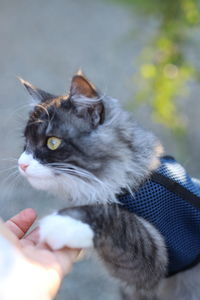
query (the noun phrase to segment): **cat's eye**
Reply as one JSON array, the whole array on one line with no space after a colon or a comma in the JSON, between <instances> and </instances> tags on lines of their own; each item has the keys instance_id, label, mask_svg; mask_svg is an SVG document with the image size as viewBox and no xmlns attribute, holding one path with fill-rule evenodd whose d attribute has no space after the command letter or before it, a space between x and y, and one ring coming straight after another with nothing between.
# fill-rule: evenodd
<instances>
[{"instance_id":1,"label":"cat's eye","mask_svg":"<svg viewBox=\"0 0 200 300\"><path fill-rule=\"evenodd\" d=\"M54 150L58 149L58 148L60 145L62 141L60 138L55 137L52 137L48 138L47 142L47 146L50 150Z\"/></svg>"}]
</instances>

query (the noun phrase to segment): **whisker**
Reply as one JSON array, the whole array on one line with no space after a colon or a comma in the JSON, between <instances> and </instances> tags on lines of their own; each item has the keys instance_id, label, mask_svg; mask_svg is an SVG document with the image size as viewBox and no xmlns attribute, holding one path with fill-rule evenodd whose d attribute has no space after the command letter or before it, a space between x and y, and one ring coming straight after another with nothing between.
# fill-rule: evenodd
<instances>
[{"instance_id":1,"label":"whisker","mask_svg":"<svg viewBox=\"0 0 200 300\"><path fill-rule=\"evenodd\" d=\"M14 115L23 109L28 107L29 108L30 108L30 104L24 104L26 105L21 105L21 106L16 108L14 111L12 111L10 115L7 119L7 121L10 121L11 117L12 119Z\"/></svg>"},{"instance_id":2,"label":"whisker","mask_svg":"<svg viewBox=\"0 0 200 300\"><path fill-rule=\"evenodd\" d=\"M38 123L43 123L47 121L45 120L41 120L39 119L30 123L28 123L28 126Z\"/></svg>"},{"instance_id":3,"label":"whisker","mask_svg":"<svg viewBox=\"0 0 200 300\"><path fill-rule=\"evenodd\" d=\"M1 158L0 160L5 161L17 161L19 159L11 157L9 158Z\"/></svg>"},{"instance_id":4,"label":"whisker","mask_svg":"<svg viewBox=\"0 0 200 300\"><path fill-rule=\"evenodd\" d=\"M12 169L16 169L18 167L16 166L11 166L13 167L9 167L4 169L0 169L0 173L12 170Z\"/></svg>"},{"instance_id":5,"label":"whisker","mask_svg":"<svg viewBox=\"0 0 200 300\"><path fill-rule=\"evenodd\" d=\"M21 180L21 177L19 173L12 179L11 185L9 186L10 192L12 192L14 188L15 188L17 183L19 180L20 178Z\"/></svg>"},{"instance_id":6,"label":"whisker","mask_svg":"<svg viewBox=\"0 0 200 300\"><path fill-rule=\"evenodd\" d=\"M3 197L4 199L9 197L9 196L13 194L13 190L16 188L17 184L21 178L20 174L18 172L17 177L14 173L15 177L10 179L12 180L8 182L10 183L5 187L5 183L4 186ZM21 189L21 186L20 187Z\"/></svg>"},{"instance_id":7,"label":"whisker","mask_svg":"<svg viewBox=\"0 0 200 300\"><path fill-rule=\"evenodd\" d=\"M3 185L5 185L10 178L12 178L12 176L16 176L18 174L18 170L15 170L15 171L11 173L5 178L4 179L1 183Z\"/></svg>"},{"instance_id":8,"label":"whisker","mask_svg":"<svg viewBox=\"0 0 200 300\"><path fill-rule=\"evenodd\" d=\"M49 121L50 124L54 118L56 113L56 109L54 109L54 111L50 120Z\"/></svg>"},{"instance_id":9,"label":"whisker","mask_svg":"<svg viewBox=\"0 0 200 300\"><path fill-rule=\"evenodd\" d=\"M78 169L73 166L71 167L70 165L68 168L67 164L63 166L61 163L59 167L58 165L60 164L52 163L54 164L51 164L54 168L57 171L63 174L63 172L67 172L68 174L78 176L83 177L92 181L95 181L99 183L99 184L103 184L103 182L98 178L91 173L82 169Z\"/></svg>"},{"instance_id":10,"label":"whisker","mask_svg":"<svg viewBox=\"0 0 200 300\"><path fill-rule=\"evenodd\" d=\"M69 170L64 170L65 171L66 171L67 174L77 176L83 179L87 179L91 181L98 181L97 179L92 177L93 176L87 176L86 174L76 171L73 172L73 171L69 169ZM67 175L64 173L63 174L63 170L59 170L58 168L57 171L63 175Z\"/></svg>"},{"instance_id":11,"label":"whisker","mask_svg":"<svg viewBox=\"0 0 200 300\"><path fill-rule=\"evenodd\" d=\"M41 104L37 104L36 106L42 108L46 113L48 117L49 118L50 118L48 110L42 105Z\"/></svg>"}]
</instances>

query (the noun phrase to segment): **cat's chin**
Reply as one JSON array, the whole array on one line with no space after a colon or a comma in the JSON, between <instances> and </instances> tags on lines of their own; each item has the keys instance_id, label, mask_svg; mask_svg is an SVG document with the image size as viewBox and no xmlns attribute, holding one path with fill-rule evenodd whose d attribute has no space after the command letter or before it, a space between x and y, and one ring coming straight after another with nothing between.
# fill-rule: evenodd
<instances>
[{"instance_id":1,"label":"cat's chin","mask_svg":"<svg viewBox=\"0 0 200 300\"><path fill-rule=\"evenodd\" d=\"M45 179L34 177L28 176L27 179L31 186L36 189L38 190L42 190L47 191L51 190L53 186L53 180L49 178L43 178Z\"/></svg>"}]
</instances>

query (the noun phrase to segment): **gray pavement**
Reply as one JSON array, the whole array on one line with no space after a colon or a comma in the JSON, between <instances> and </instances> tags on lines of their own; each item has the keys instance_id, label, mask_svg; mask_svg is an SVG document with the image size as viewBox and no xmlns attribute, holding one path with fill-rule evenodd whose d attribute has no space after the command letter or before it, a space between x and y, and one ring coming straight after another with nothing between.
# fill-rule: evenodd
<instances>
[{"instance_id":1,"label":"gray pavement","mask_svg":"<svg viewBox=\"0 0 200 300\"><path fill-rule=\"evenodd\" d=\"M47 90L56 94L64 93L68 86L72 75L80 66L97 86L107 93L124 101L133 97L134 93L131 78L136 70L136 62L142 48L154 32L154 20L145 20L121 6L106 1L82 0L60 0L56 1L48 0L17 0L0 0L0 63L1 69L0 92L0 151L1 155L0 166L1 191L0 198L1 216L6 219L25 207L32 207L38 210L40 217L66 205L63 201L45 193L36 191L18 177L12 168L16 164L16 160L22 150L23 144L22 132L29 108L29 98L16 79L18 75ZM200 145L199 132L199 86L193 83L191 96L184 102L179 101L180 110L184 111L188 124L188 132L184 142L180 142L167 130L152 122L150 118L149 109L143 107L135 112L136 119L146 127L154 130L164 142L168 152L179 158L187 165L189 170L196 176L200 175L200 167L198 161ZM76 264L72 273L64 282L56 300L118 300L119 298L116 282L111 281L99 262L88 260Z\"/></svg>"}]
</instances>

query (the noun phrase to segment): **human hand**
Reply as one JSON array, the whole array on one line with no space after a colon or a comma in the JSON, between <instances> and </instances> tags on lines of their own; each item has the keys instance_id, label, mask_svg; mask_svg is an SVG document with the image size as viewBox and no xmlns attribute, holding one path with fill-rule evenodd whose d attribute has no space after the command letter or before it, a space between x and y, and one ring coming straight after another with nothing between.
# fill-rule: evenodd
<instances>
[{"instance_id":1,"label":"human hand","mask_svg":"<svg viewBox=\"0 0 200 300\"><path fill-rule=\"evenodd\" d=\"M30 290L32 281L33 285L38 291L44 290L40 292L40 300L41 298L41 293L46 293L46 297L52 298L56 293L60 285L63 276L69 272L73 263L76 259L79 253L79 250L65 249L54 251L50 250L47 245L39 243L38 233L37 229L31 232L29 235L25 236L27 232L36 219L36 212L32 209L26 209L21 212L9 220L5 223L6 227L10 230L5 230L5 225L3 232L1 229L0 233L4 235L17 249L23 256L25 262L29 270L29 273L26 272L25 276L26 282L28 279L28 284L25 285L29 287Z\"/></svg>"}]
</instances>

